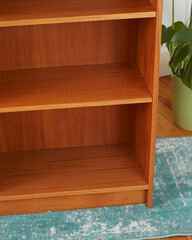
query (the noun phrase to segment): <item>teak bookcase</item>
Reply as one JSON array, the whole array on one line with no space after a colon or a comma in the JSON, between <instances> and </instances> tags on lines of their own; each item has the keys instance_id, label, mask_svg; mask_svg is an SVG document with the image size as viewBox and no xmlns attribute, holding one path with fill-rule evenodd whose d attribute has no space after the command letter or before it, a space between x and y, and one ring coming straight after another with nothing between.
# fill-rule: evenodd
<instances>
[{"instance_id":1,"label":"teak bookcase","mask_svg":"<svg viewBox=\"0 0 192 240\"><path fill-rule=\"evenodd\" d=\"M158 85L162 0L12 0L8 1L0 1L0 215L98 207L129 204L146 203L148 207L152 207L154 165L158 90Z\"/></svg>"}]
</instances>

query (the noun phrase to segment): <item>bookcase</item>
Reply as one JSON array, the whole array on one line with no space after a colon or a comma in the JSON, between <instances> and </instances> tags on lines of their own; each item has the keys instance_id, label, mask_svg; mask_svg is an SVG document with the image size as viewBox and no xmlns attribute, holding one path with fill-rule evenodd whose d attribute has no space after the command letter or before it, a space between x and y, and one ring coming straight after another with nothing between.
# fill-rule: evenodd
<instances>
[{"instance_id":1,"label":"bookcase","mask_svg":"<svg viewBox=\"0 0 192 240\"><path fill-rule=\"evenodd\" d=\"M158 80L161 28L162 0L12 0L8 1L0 1L0 150L0 215L53 211L132 204L146 203L148 208L152 208L155 148L158 88Z\"/></svg>"}]
</instances>

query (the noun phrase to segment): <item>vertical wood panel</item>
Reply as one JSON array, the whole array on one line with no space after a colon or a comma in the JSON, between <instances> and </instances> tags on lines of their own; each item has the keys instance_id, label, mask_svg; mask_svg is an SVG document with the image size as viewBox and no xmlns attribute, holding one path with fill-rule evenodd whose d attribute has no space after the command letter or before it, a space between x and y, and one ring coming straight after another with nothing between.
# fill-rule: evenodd
<instances>
[{"instance_id":1,"label":"vertical wood panel","mask_svg":"<svg viewBox=\"0 0 192 240\"><path fill-rule=\"evenodd\" d=\"M51 25L28 26L24 27L18 27L0 28L0 50L1 54L0 63L0 70L40 68L63 66L98 64L110 63L131 62L135 62L137 26L137 20L118 20L116 21L86 22L87 23L71 23Z\"/></svg>"},{"instance_id":2,"label":"vertical wood panel","mask_svg":"<svg viewBox=\"0 0 192 240\"><path fill-rule=\"evenodd\" d=\"M12 151L55 148L86 146L112 144L117 144L130 142L131 134L131 126L134 113L133 105L123 105L121 106L98 107L90 108L83 108L59 110L42 111L21 113L6 113L0 115L0 127L3 131L0 131L0 151Z\"/></svg>"},{"instance_id":3,"label":"vertical wood panel","mask_svg":"<svg viewBox=\"0 0 192 240\"><path fill-rule=\"evenodd\" d=\"M139 157L143 165L146 176L148 180L149 188L147 195L147 207L152 208L153 190L154 167L155 153L156 131L157 119L158 97L159 74L160 52L161 35L162 13L162 0L149 0L153 6L157 11L157 17L153 19L146 19L139 22L138 31L138 40L137 59L138 65L147 85L150 92L152 94L153 100L152 104L148 104L144 106L140 106L138 109L138 113L141 117L137 120L137 125L135 133L135 137L136 147L137 148ZM143 144L140 143L143 142Z\"/></svg>"},{"instance_id":4,"label":"vertical wood panel","mask_svg":"<svg viewBox=\"0 0 192 240\"><path fill-rule=\"evenodd\" d=\"M156 76L156 69L155 71L156 66L155 57L156 59L155 53L159 55L157 52L160 47L156 45L156 28L157 20L156 18L154 19L145 19L139 22L138 27L138 35L137 54L137 58L138 66L143 76L151 94L153 95L157 91L156 86L156 81L158 81L159 80L155 78Z\"/></svg>"},{"instance_id":5,"label":"vertical wood panel","mask_svg":"<svg viewBox=\"0 0 192 240\"><path fill-rule=\"evenodd\" d=\"M151 156L150 157L151 152L151 148L152 128L152 104L141 104L143 105L138 105L137 108L135 119L135 140L136 146L138 153L139 158L143 166L144 171L147 179L149 183L149 177L150 173L149 170L149 166L152 160L153 160Z\"/></svg>"},{"instance_id":6,"label":"vertical wood panel","mask_svg":"<svg viewBox=\"0 0 192 240\"><path fill-rule=\"evenodd\" d=\"M0 152L9 151L25 150L30 149L36 149L38 145L39 150L45 147L44 140L43 114L43 112L37 112L33 111L35 112L27 112L29 113L22 112L18 114L16 113L0 114Z\"/></svg>"}]
</instances>

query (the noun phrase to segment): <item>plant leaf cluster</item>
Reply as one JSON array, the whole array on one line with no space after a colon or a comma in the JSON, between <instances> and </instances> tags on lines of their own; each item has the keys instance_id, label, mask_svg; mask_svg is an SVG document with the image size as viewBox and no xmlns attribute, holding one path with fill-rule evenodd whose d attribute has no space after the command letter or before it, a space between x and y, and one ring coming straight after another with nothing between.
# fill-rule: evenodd
<instances>
[{"instance_id":1,"label":"plant leaf cluster","mask_svg":"<svg viewBox=\"0 0 192 240\"><path fill-rule=\"evenodd\" d=\"M174 74L179 77L186 86L192 90L192 7L191 9L191 17L190 22L188 27L182 22L178 22L172 23L172 26L166 28L166 26L162 25L162 38L161 45L166 44L167 47L170 55L171 60L170 60L169 64L172 70L173 74Z\"/></svg>"}]
</instances>

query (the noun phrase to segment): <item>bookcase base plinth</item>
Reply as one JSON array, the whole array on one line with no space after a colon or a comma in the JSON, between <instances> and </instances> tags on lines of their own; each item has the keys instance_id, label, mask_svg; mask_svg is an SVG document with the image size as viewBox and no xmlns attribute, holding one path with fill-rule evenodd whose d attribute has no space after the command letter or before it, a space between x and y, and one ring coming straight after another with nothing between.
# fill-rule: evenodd
<instances>
[{"instance_id":1,"label":"bookcase base plinth","mask_svg":"<svg viewBox=\"0 0 192 240\"><path fill-rule=\"evenodd\" d=\"M79 195L73 196L58 197L54 197L36 199L32 199L5 201L0 202L0 215L24 214L31 213L35 213L51 211L58 211L91 208L106 207L133 204L138 204L145 203L146 190L139 190L137 191L132 191L118 192L108 193Z\"/></svg>"}]
</instances>

